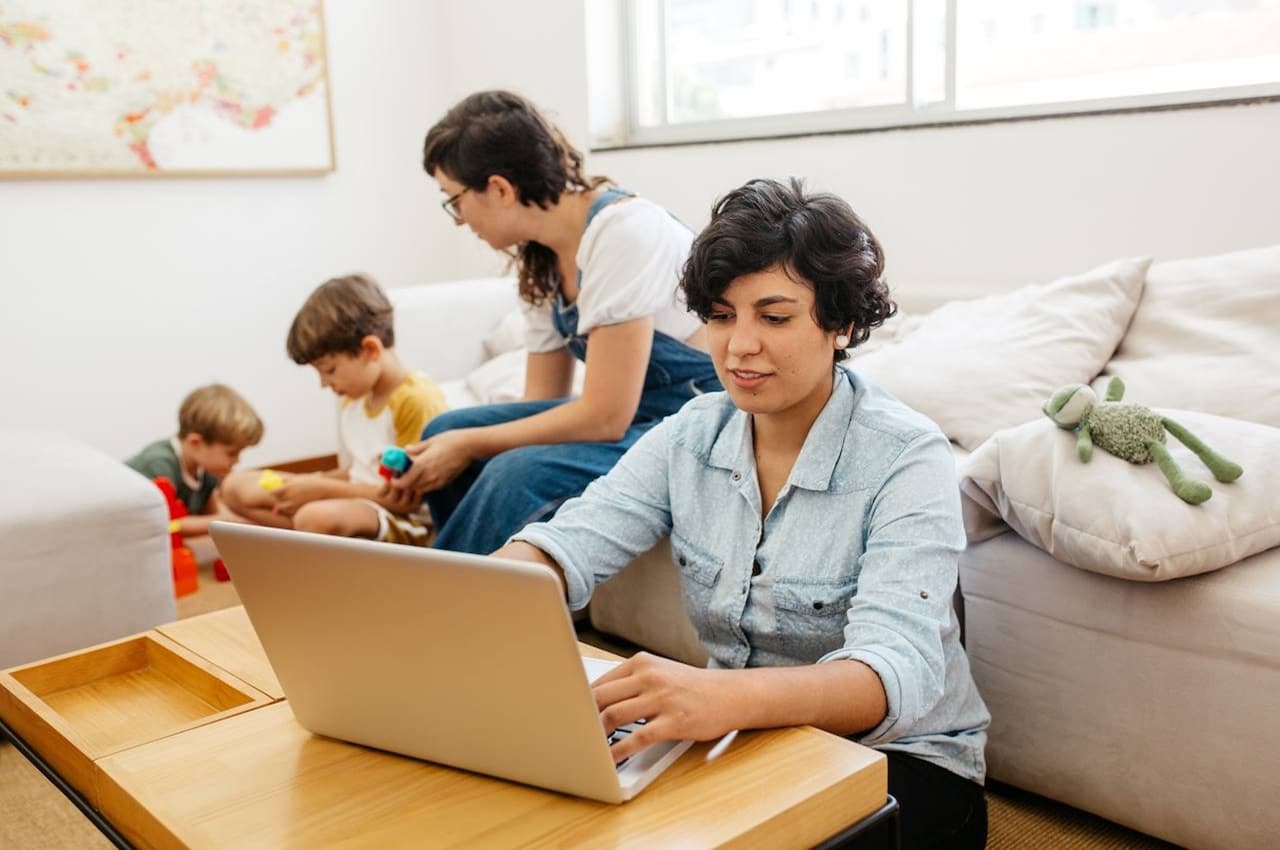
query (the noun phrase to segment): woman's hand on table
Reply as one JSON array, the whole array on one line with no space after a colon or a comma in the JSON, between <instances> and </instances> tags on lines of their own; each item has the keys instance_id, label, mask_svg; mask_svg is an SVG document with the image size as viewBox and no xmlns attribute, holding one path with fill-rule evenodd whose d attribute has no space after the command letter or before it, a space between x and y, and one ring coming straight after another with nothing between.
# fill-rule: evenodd
<instances>
[{"instance_id":1,"label":"woman's hand on table","mask_svg":"<svg viewBox=\"0 0 1280 850\"><path fill-rule=\"evenodd\" d=\"M713 670L695 667L646 653L640 652L596 680L591 687L607 733L641 719L647 721L610 748L617 763L654 743L665 740L712 740L736 728L740 705L730 681L736 671Z\"/></svg>"}]
</instances>

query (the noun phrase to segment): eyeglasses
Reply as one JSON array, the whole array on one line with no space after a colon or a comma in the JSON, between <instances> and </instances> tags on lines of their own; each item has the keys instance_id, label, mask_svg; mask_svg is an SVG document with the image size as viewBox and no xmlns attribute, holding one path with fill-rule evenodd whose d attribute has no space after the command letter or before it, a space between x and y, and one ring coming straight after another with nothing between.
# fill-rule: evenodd
<instances>
[{"instance_id":1,"label":"eyeglasses","mask_svg":"<svg viewBox=\"0 0 1280 850\"><path fill-rule=\"evenodd\" d=\"M470 190L470 187L465 187L459 192L449 197L442 202L441 206L454 222L459 224L462 223L462 216L458 206L458 202L461 197Z\"/></svg>"}]
</instances>

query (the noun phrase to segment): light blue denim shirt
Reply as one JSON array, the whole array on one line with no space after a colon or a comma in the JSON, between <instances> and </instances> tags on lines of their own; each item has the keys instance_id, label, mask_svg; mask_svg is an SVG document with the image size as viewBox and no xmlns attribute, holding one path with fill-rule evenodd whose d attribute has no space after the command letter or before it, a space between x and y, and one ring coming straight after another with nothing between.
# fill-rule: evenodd
<instances>
[{"instance_id":1,"label":"light blue denim shirt","mask_svg":"<svg viewBox=\"0 0 1280 850\"><path fill-rule=\"evenodd\" d=\"M965 544L953 456L947 440L934 423L851 371L837 367L831 397L812 426L789 477L763 523L749 416L736 408L725 392L697 397L642 437L607 475L593 482L581 496L566 503L551 521L528 526L513 537L542 548L563 567L572 609L585 607L594 588L669 532L688 611L714 666L732 668L797 665L856 659L877 672L888 699L885 721L857 739L870 746L912 754L979 783L985 778L984 748L990 716L974 685L952 604L959 554Z\"/></svg>"}]
</instances>

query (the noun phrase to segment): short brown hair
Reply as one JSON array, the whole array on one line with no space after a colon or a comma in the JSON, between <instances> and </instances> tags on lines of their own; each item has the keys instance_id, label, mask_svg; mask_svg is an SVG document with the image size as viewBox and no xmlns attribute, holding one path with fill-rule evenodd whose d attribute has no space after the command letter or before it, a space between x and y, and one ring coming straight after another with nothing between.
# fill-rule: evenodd
<instances>
[{"instance_id":1,"label":"short brown hair","mask_svg":"<svg viewBox=\"0 0 1280 850\"><path fill-rule=\"evenodd\" d=\"M179 439L194 432L207 441L241 448L258 444L262 437L265 428L257 414L244 398L227 386L220 384L212 384L197 389L188 394L181 404L179 412Z\"/></svg>"},{"instance_id":2,"label":"short brown hair","mask_svg":"<svg viewBox=\"0 0 1280 850\"><path fill-rule=\"evenodd\" d=\"M362 340L367 336L375 336L388 348L394 346L393 308L383 290L368 275L356 274L331 279L313 291L295 317L287 336L287 350L290 358L300 365L310 364L323 356L344 353L353 355L359 352Z\"/></svg>"}]
</instances>

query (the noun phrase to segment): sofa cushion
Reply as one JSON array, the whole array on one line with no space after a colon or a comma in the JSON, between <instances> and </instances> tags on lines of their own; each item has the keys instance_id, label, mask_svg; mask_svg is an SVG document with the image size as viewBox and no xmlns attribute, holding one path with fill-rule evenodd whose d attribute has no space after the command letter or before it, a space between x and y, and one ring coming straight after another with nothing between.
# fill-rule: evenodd
<instances>
[{"instance_id":1,"label":"sofa cushion","mask_svg":"<svg viewBox=\"0 0 1280 850\"><path fill-rule=\"evenodd\" d=\"M479 404L496 404L523 400L528 353L526 348L520 347L495 356L474 369L465 377L468 394ZM582 362L575 360L571 394L578 397L582 394L585 372Z\"/></svg>"},{"instance_id":2,"label":"sofa cushion","mask_svg":"<svg viewBox=\"0 0 1280 850\"><path fill-rule=\"evenodd\" d=\"M1094 388L1103 393L1110 376L1119 375L1127 385L1126 399L1143 404L1196 410L1280 427L1280 245L1272 247L1205 258L1156 263L1149 268L1146 287L1125 337Z\"/></svg>"},{"instance_id":3,"label":"sofa cushion","mask_svg":"<svg viewBox=\"0 0 1280 850\"><path fill-rule=\"evenodd\" d=\"M445 398L447 409L452 410L472 406L481 402L471 390L465 378L457 378L457 379L441 382L439 386Z\"/></svg>"},{"instance_id":4,"label":"sofa cushion","mask_svg":"<svg viewBox=\"0 0 1280 850\"><path fill-rule=\"evenodd\" d=\"M522 346L499 354L486 361L469 373L466 378L466 384L471 394L482 404L493 404L517 401L523 399L527 352Z\"/></svg>"},{"instance_id":5,"label":"sofa cushion","mask_svg":"<svg viewBox=\"0 0 1280 850\"><path fill-rule=\"evenodd\" d=\"M1183 472L1209 482L1213 496L1201 505L1189 505L1176 496L1156 464L1134 465L1098 449L1086 465L1076 457L1076 434L1062 430L1046 418L998 433L960 464L967 528L975 541L990 535L989 515L998 515L1025 539L1064 562L1090 571L1140 581L1159 581L1215 570L1280 544L1280 475L1280 429L1196 412L1160 410L1190 430L1200 440L1243 466L1245 475L1231 484L1216 482L1194 453L1170 436L1166 445Z\"/></svg>"},{"instance_id":6,"label":"sofa cushion","mask_svg":"<svg viewBox=\"0 0 1280 850\"><path fill-rule=\"evenodd\" d=\"M500 321L519 305L515 280L508 278L486 278L426 284L388 289L388 296L395 307L396 350L401 361L424 372L437 383L458 379L485 359L484 340Z\"/></svg>"},{"instance_id":7,"label":"sofa cushion","mask_svg":"<svg viewBox=\"0 0 1280 850\"><path fill-rule=\"evenodd\" d=\"M905 339L923 324L927 315L922 313L908 313L899 307L899 310L879 327L873 330L868 339L849 351L850 360L846 361L851 364L872 353Z\"/></svg>"},{"instance_id":8,"label":"sofa cushion","mask_svg":"<svg viewBox=\"0 0 1280 850\"><path fill-rule=\"evenodd\" d=\"M912 333L854 358L851 367L888 390L905 403L935 420L951 440L973 451L995 431L1040 417L1040 405L1059 385L1090 382L1110 359L1138 303L1149 259L1128 259L1111 262L1088 272L975 300L949 303L928 315Z\"/></svg>"},{"instance_id":9,"label":"sofa cushion","mask_svg":"<svg viewBox=\"0 0 1280 850\"><path fill-rule=\"evenodd\" d=\"M482 343L487 358L491 359L515 350L525 348L526 327L523 308L517 307L505 314L502 318L485 337Z\"/></svg>"}]
</instances>

